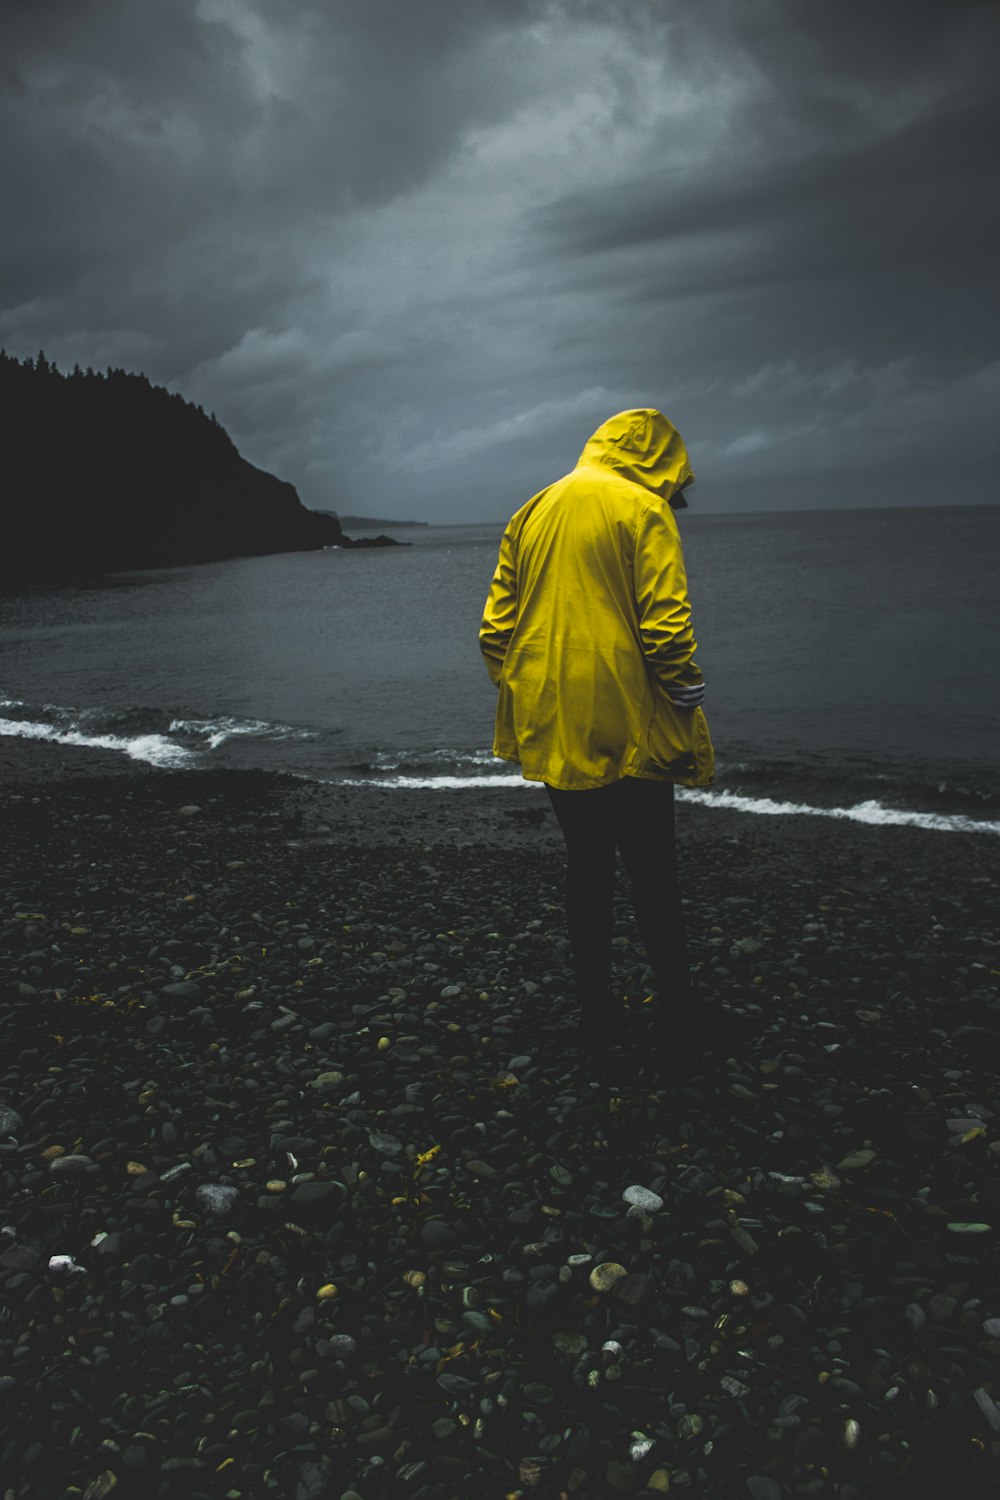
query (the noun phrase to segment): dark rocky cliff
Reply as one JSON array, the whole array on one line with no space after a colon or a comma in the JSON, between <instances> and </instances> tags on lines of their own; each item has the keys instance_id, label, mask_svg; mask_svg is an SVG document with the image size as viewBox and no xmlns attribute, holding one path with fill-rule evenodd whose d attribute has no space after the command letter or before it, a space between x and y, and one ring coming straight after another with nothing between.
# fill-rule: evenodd
<instances>
[{"instance_id":1,"label":"dark rocky cliff","mask_svg":"<svg viewBox=\"0 0 1000 1500\"><path fill-rule=\"evenodd\" d=\"M43 356L22 363L0 351L0 407L4 436L0 449L0 579L6 583L68 578L99 572L207 561L229 557L352 545L335 514L308 511L293 486L245 461L215 417L140 376L117 370L61 373Z\"/></svg>"}]
</instances>

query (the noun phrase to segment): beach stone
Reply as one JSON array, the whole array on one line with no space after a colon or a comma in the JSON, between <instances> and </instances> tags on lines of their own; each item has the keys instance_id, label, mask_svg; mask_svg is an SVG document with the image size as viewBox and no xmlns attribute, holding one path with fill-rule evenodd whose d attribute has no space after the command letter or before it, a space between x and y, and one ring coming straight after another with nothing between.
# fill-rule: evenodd
<instances>
[{"instance_id":1,"label":"beach stone","mask_svg":"<svg viewBox=\"0 0 1000 1500\"><path fill-rule=\"evenodd\" d=\"M557 1350L568 1355L575 1356L581 1355L588 1346L588 1341L586 1335L579 1333L555 1333L553 1337L553 1343Z\"/></svg>"},{"instance_id":2,"label":"beach stone","mask_svg":"<svg viewBox=\"0 0 1000 1500\"><path fill-rule=\"evenodd\" d=\"M861 1169L871 1164L875 1159L877 1154L874 1150L863 1148L850 1153L840 1160L837 1164L837 1170L852 1170Z\"/></svg>"},{"instance_id":3,"label":"beach stone","mask_svg":"<svg viewBox=\"0 0 1000 1500\"><path fill-rule=\"evenodd\" d=\"M19 1134L23 1127L23 1120L20 1114L13 1108L5 1104L0 1104L0 1140Z\"/></svg>"},{"instance_id":4,"label":"beach stone","mask_svg":"<svg viewBox=\"0 0 1000 1500\"><path fill-rule=\"evenodd\" d=\"M326 1070L316 1075L310 1082L310 1086L318 1090L331 1089L343 1081L343 1074L338 1070Z\"/></svg>"},{"instance_id":5,"label":"beach stone","mask_svg":"<svg viewBox=\"0 0 1000 1500\"><path fill-rule=\"evenodd\" d=\"M380 1154L394 1157L400 1155L403 1150L403 1144L398 1138L383 1132L374 1131L369 1133L369 1142L373 1149Z\"/></svg>"},{"instance_id":6,"label":"beach stone","mask_svg":"<svg viewBox=\"0 0 1000 1500\"><path fill-rule=\"evenodd\" d=\"M83 1172L93 1164L91 1157L85 1154L68 1154L52 1159L49 1164L49 1172L55 1175L77 1175Z\"/></svg>"},{"instance_id":7,"label":"beach stone","mask_svg":"<svg viewBox=\"0 0 1000 1500\"><path fill-rule=\"evenodd\" d=\"M106 1234L95 1244L95 1254L103 1260L112 1260L124 1254L127 1248L129 1240L127 1234L119 1231L112 1231Z\"/></svg>"},{"instance_id":8,"label":"beach stone","mask_svg":"<svg viewBox=\"0 0 1000 1500\"><path fill-rule=\"evenodd\" d=\"M103 1500L110 1494L117 1484L117 1477L113 1470L108 1469L89 1481L83 1492L83 1500Z\"/></svg>"},{"instance_id":9,"label":"beach stone","mask_svg":"<svg viewBox=\"0 0 1000 1500\"><path fill-rule=\"evenodd\" d=\"M313 1208L323 1205L340 1194L340 1190L334 1181L311 1181L297 1183L287 1201L299 1208Z\"/></svg>"},{"instance_id":10,"label":"beach stone","mask_svg":"<svg viewBox=\"0 0 1000 1500\"><path fill-rule=\"evenodd\" d=\"M165 985L162 989L161 994L170 998L184 1000L196 1000L201 998L201 990L197 984L191 981L176 981Z\"/></svg>"},{"instance_id":11,"label":"beach stone","mask_svg":"<svg viewBox=\"0 0 1000 1500\"><path fill-rule=\"evenodd\" d=\"M501 1174L490 1164L477 1158L471 1158L466 1161L465 1165L468 1171L487 1180L498 1180Z\"/></svg>"},{"instance_id":12,"label":"beach stone","mask_svg":"<svg viewBox=\"0 0 1000 1500\"><path fill-rule=\"evenodd\" d=\"M300 1466L297 1483L294 1493L294 1500L325 1500L330 1495L333 1478L333 1468L326 1459L304 1461Z\"/></svg>"},{"instance_id":13,"label":"beach stone","mask_svg":"<svg viewBox=\"0 0 1000 1500\"><path fill-rule=\"evenodd\" d=\"M156 1266L152 1256L142 1253L133 1258L128 1267L126 1273L127 1279L136 1284L147 1284L152 1283L156 1274Z\"/></svg>"},{"instance_id":14,"label":"beach stone","mask_svg":"<svg viewBox=\"0 0 1000 1500\"><path fill-rule=\"evenodd\" d=\"M41 1253L33 1247L25 1245L17 1245L0 1254L0 1268L12 1271L25 1271L30 1270L37 1264L41 1257ZM50 1258L50 1269L54 1258Z\"/></svg>"},{"instance_id":15,"label":"beach stone","mask_svg":"<svg viewBox=\"0 0 1000 1500\"><path fill-rule=\"evenodd\" d=\"M952 1221L947 1223L946 1228L953 1233L965 1235L977 1235L990 1232L992 1226L987 1223L980 1222Z\"/></svg>"},{"instance_id":16,"label":"beach stone","mask_svg":"<svg viewBox=\"0 0 1000 1500\"><path fill-rule=\"evenodd\" d=\"M178 816L185 818L189 818L199 814L202 810L200 806L196 804L186 804L178 809Z\"/></svg>"},{"instance_id":17,"label":"beach stone","mask_svg":"<svg viewBox=\"0 0 1000 1500\"><path fill-rule=\"evenodd\" d=\"M445 1371L437 1376L436 1383L442 1390L451 1395L461 1395L466 1394L476 1389L476 1382L449 1371Z\"/></svg>"},{"instance_id":18,"label":"beach stone","mask_svg":"<svg viewBox=\"0 0 1000 1500\"><path fill-rule=\"evenodd\" d=\"M376 1453L384 1455L390 1452L397 1443L391 1427L383 1425L357 1434L354 1440L358 1448L367 1453Z\"/></svg>"},{"instance_id":19,"label":"beach stone","mask_svg":"<svg viewBox=\"0 0 1000 1500\"><path fill-rule=\"evenodd\" d=\"M610 1292L617 1282L628 1275L626 1268L618 1263L609 1260L593 1268L589 1276L590 1285L598 1293Z\"/></svg>"},{"instance_id":20,"label":"beach stone","mask_svg":"<svg viewBox=\"0 0 1000 1500\"><path fill-rule=\"evenodd\" d=\"M993 1431L1000 1433L1000 1409L994 1401L992 1397L982 1386L972 1392L974 1401Z\"/></svg>"},{"instance_id":21,"label":"beach stone","mask_svg":"<svg viewBox=\"0 0 1000 1500\"><path fill-rule=\"evenodd\" d=\"M989 1338L1000 1339L1000 1318L991 1318L984 1321L982 1328Z\"/></svg>"},{"instance_id":22,"label":"beach stone","mask_svg":"<svg viewBox=\"0 0 1000 1500\"><path fill-rule=\"evenodd\" d=\"M235 1186L216 1184L201 1184L195 1192L196 1201L203 1210L215 1217L223 1217L231 1213L239 1197L239 1189Z\"/></svg>"},{"instance_id":23,"label":"beach stone","mask_svg":"<svg viewBox=\"0 0 1000 1500\"><path fill-rule=\"evenodd\" d=\"M623 1200L649 1214L655 1213L663 1207L664 1200L660 1195L641 1185L633 1184L626 1188L622 1195Z\"/></svg>"},{"instance_id":24,"label":"beach stone","mask_svg":"<svg viewBox=\"0 0 1000 1500\"><path fill-rule=\"evenodd\" d=\"M648 1291L652 1279L647 1273L630 1273L618 1281L614 1288L613 1293L616 1300L631 1306L636 1306L642 1301Z\"/></svg>"}]
</instances>

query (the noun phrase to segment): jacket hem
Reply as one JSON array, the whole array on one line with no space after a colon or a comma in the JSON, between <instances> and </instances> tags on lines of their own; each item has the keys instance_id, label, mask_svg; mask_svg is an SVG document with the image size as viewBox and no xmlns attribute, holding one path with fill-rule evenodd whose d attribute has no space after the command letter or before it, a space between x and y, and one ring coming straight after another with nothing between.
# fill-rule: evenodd
<instances>
[{"instance_id":1,"label":"jacket hem","mask_svg":"<svg viewBox=\"0 0 1000 1500\"><path fill-rule=\"evenodd\" d=\"M521 766L523 780L537 784L551 786L554 790L567 791L596 790L624 779L638 779L659 782L669 781L676 785L691 787L704 787L712 784L714 776L695 778L682 778L666 774L659 774L646 770L623 769L599 781L591 781L583 785L576 783L569 785L537 773L526 771L516 756L501 754L494 750L495 757L508 763Z\"/></svg>"}]
</instances>

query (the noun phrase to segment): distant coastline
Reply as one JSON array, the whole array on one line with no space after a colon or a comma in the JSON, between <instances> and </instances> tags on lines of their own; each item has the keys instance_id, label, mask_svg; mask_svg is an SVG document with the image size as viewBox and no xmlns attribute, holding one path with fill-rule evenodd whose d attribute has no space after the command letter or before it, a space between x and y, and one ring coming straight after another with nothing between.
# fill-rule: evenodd
<instances>
[{"instance_id":1,"label":"distant coastline","mask_svg":"<svg viewBox=\"0 0 1000 1500\"><path fill-rule=\"evenodd\" d=\"M430 523L418 520L394 520L368 516L350 515L337 513L342 527L352 530L364 527L375 527L397 529L420 527L427 527Z\"/></svg>"}]
</instances>

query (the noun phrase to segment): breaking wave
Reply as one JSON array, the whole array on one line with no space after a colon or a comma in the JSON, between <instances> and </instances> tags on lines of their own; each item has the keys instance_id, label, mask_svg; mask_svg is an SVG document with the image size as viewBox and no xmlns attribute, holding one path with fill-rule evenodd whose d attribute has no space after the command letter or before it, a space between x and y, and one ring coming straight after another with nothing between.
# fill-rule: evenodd
<instances>
[{"instance_id":1,"label":"breaking wave","mask_svg":"<svg viewBox=\"0 0 1000 1500\"><path fill-rule=\"evenodd\" d=\"M161 768L194 767L203 763L208 753L237 738L270 741L310 738L313 732L291 725L225 715L201 717L174 713L168 710L136 707L122 709L96 708L83 709L46 703L31 704L19 699L0 698L0 735L121 753L133 760Z\"/></svg>"}]
</instances>

